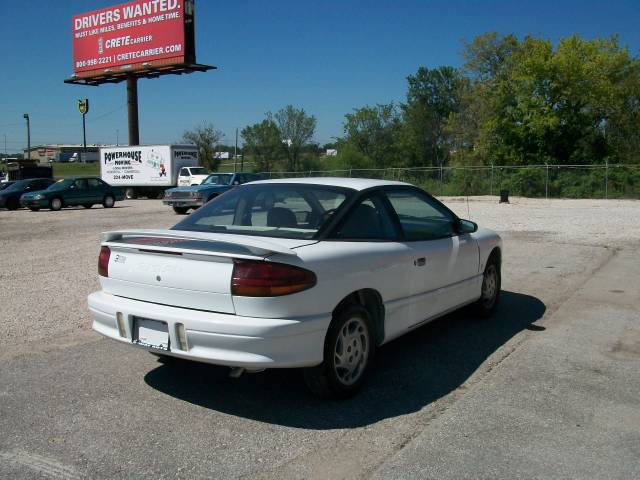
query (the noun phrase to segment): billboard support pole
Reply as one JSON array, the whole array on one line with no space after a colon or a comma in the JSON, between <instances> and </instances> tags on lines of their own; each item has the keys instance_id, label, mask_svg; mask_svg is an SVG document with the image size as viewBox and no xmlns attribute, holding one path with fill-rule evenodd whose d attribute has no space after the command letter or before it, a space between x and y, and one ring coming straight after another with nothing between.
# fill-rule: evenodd
<instances>
[{"instance_id":1,"label":"billboard support pole","mask_svg":"<svg viewBox=\"0 0 640 480\"><path fill-rule=\"evenodd\" d=\"M86 124L85 120L86 114L84 113L82 114L83 130L83 163L86 162L87 151L86 140Z\"/></svg>"},{"instance_id":2,"label":"billboard support pole","mask_svg":"<svg viewBox=\"0 0 640 480\"><path fill-rule=\"evenodd\" d=\"M137 77L130 75L127 78L127 94L128 116L129 145L139 145L139 132L138 109Z\"/></svg>"}]
</instances>

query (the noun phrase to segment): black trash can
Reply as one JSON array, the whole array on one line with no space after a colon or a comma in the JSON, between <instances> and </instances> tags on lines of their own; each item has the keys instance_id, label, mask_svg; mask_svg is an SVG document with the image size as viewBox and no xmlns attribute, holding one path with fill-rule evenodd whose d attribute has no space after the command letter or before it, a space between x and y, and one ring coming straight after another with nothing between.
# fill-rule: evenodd
<instances>
[{"instance_id":1,"label":"black trash can","mask_svg":"<svg viewBox=\"0 0 640 480\"><path fill-rule=\"evenodd\" d=\"M509 203L509 197L508 199L509 191L507 190L500 190L500 202L498 203Z\"/></svg>"}]
</instances>

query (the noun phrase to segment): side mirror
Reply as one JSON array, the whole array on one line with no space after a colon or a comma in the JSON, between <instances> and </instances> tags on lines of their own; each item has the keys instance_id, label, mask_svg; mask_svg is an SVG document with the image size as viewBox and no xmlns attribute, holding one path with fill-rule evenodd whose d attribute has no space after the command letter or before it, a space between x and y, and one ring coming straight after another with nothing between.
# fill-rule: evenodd
<instances>
[{"instance_id":1,"label":"side mirror","mask_svg":"<svg viewBox=\"0 0 640 480\"><path fill-rule=\"evenodd\" d=\"M233 185L238 185L241 183L237 180L236 179L233 183Z\"/></svg>"},{"instance_id":2,"label":"side mirror","mask_svg":"<svg viewBox=\"0 0 640 480\"><path fill-rule=\"evenodd\" d=\"M461 219L460 220L459 218L457 228L458 226L458 232L460 233L467 234L476 232L478 228L478 226L476 223L469 220Z\"/></svg>"}]
</instances>

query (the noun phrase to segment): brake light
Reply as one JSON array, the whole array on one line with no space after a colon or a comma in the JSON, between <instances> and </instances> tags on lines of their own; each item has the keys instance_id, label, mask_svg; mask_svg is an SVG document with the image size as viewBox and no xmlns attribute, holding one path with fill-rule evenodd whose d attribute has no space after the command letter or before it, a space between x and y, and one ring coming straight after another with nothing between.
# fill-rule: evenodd
<instances>
[{"instance_id":1,"label":"brake light","mask_svg":"<svg viewBox=\"0 0 640 480\"><path fill-rule=\"evenodd\" d=\"M100 251L98 263L98 272L100 276L108 277L108 267L110 256L110 251L109 247L102 246Z\"/></svg>"},{"instance_id":2,"label":"brake light","mask_svg":"<svg viewBox=\"0 0 640 480\"><path fill-rule=\"evenodd\" d=\"M239 296L262 297L269 297L286 295L302 291L312 287L317 283L316 275L312 272L302 268L284 264L249 260L234 260L231 290L233 295Z\"/></svg>"}]
</instances>

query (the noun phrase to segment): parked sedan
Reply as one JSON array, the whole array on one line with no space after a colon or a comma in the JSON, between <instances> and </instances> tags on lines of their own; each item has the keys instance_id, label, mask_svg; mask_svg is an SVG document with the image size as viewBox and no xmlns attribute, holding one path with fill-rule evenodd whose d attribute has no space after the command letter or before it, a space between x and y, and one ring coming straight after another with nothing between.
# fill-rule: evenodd
<instances>
[{"instance_id":1,"label":"parked sedan","mask_svg":"<svg viewBox=\"0 0 640 480\"><path fill-rule=\"evenodd\" d=\"M354 394L366 379L376 348L446 313L471 303L480 316L491 315L498 301L501 282L502 241L497 234L459 217L427 193L406 183L365 179L305 178L253 182L231 190L205 205L169 230L130 230L105 233L97 265L102 289L88 297L94 330L106 336L162 355L232 367L232 375L268 368L302 367L308 387L322 397L346 397Z\"/></svg>"},{"instance_id":2,"label":"parked sedan","mask_svg":"<svg viewBox=\"0 0 640 480\"><path fill-rule=\"evenodd\" d=\"M8 181L4 182L0 182L0 191L1 191L7 188L16 182L14 181Z\"/></svg>"},{"instance_id":3,"label":"parked sedan","mask_svg":"<svg viewBox=\"0 0 640 480\"><path fill-rule=\"evenodd\" d=\"M0 208L6 208L9 210L17 210L20 206L20 198L25 193L46 189L49 186L54 183L54 180L46 178L35 178L16 181L4 189L0 190Z\"/></svg>"},{"instance_id":4,"label":"parked sedan","mask_svg":"<svg viewBox=\"0 0 640 480\"><path fill-rule=\"evenodd\" d=\"M216 173L208 176L201 184L185 187L179 187L166 190L163 203L172 206L175 213L180 214L186 214L189 209L198 208L212 199L238 185L257 180L261 178L260 174L244 173Z\"/></svg>"},{"instance_id":5,"label":"parked sedan","mask_svg":"<svg viewBox=\"0 0 640 480\"><path fill-rule=\"evenodd\" d=\"M106 208L114 207L115 201L122 201L124 197L121 188L111 186L97 177L71 177L57 181L46 189L25 194L20 199L20 203L35 212L41 208L48 208L54 211L58 211L63 207L81 205L86 208L90 208L96 204L101 204Z\"/></svg>"}]
</instances>

